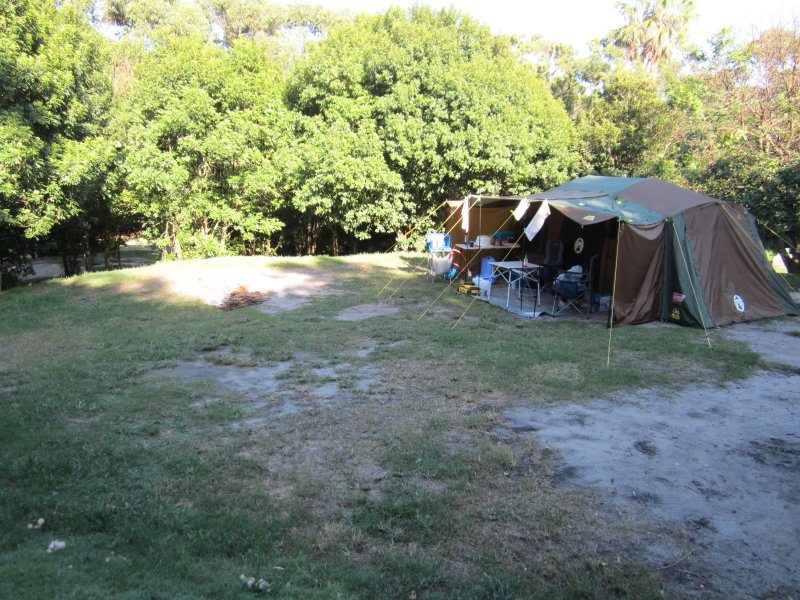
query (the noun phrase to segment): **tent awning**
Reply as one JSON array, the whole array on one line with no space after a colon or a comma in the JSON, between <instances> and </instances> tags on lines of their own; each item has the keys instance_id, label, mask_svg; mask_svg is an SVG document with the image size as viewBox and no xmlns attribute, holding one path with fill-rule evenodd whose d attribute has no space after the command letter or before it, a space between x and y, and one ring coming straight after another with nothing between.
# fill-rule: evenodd
<instances>
[{"instance_id":1,"label":"tent awning","mask_svg":"<svg viewBox=\"0 0 800 600\"><path fill-rule=\"evenodd\" d=\"M563 205L557 202L550 201L550 205L554 208L573 221L581 225L591 225L617 218L617 216L611 213L591 210L570 205Z\"/></svg>"},{"instance_id":2,"label":"tent awning","mask_svg":"<svg viewBox=\"0 0 800 600\"><path fill-rule=\"evenodd\" d=\"M494 204L517 201L523 198L523 196L492 196L470 195L466 197L470 201L469 207L475 207L490 206ZM458 200L447 200L447 204L451 209L455 209L461 207L465 199L460 199Z\"/></svg>"}]
</instances>

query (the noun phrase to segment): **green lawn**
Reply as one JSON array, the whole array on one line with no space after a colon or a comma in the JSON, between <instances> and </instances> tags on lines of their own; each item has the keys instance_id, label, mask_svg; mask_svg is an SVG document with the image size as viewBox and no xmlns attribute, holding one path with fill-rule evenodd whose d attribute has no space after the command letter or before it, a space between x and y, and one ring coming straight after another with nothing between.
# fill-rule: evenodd
<instances>
[{"instance_id":1,"label":"green lawn","mask_svg":"<svg viewBox=\"0 0 800 600\"><path fill-rule=\"evenodd\" d=\"M273 268L333 274L336 293L319 295L297 310L268 314L252 307L227 312L156 288L143 292L136 284L148 268L97 273L0 293L0 599L234 599L255 595L242 589L240 574L267 580L270 598L357 598L661 598L672 593L660 574L621 551L610 561L602 544L611 535L635 534L636 523L598 516L590 494L556 485L557 457L526 436L503 433L503 409L516 404L577 401L622 390L744 376L760 363L756 356L716 338L710 350L702 331L671 326L621 328L613 330L611 364L607 366L609 330L581 321L520 320L477 301L453 328L471 300L450 288L422 319L418 318L445 287L403 269L410 256L263 260ZM244 390L158 371L190 364L229 370L235 382L264 375L263 386ZM344 308L380 302L397 312L359 321L336 320ZM46 553L52 540L64 540L65 550ZM27 527L39 517L46 520L40 529Z\"/></svg>"}]
</instances>

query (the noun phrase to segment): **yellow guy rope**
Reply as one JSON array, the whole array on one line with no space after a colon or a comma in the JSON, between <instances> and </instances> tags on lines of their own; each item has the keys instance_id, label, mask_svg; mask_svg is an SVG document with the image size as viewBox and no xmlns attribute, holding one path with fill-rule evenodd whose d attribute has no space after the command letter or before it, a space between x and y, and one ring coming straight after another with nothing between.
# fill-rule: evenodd
<instances>
[{"instance_id":1,"label":"yellow guy rope","mask_svg":"<svg viewBox=\"0 0 800 600\"><path fill-rule=\"evenodd\" d=\"M611 301L609 309L609 334L608 345L607 362L606 366L610 367L610 362L612 347L612 334L613 326L614 304L616 293L617 274L619 254L619 247L622 230L624 223L620 220L618 220L618 231L615 255L614 276L612 287L612 292Z\"/></svg>"},{"instance_id":2,"label":"yellow guy rope","mask_svg":"<svg viewBox=\"0 0 800 600\"><path fill-rule=\"evenodd\" d=\"M698 312L705 334L709 348L712 348L712 346L709 334L703 318L703 312L700 306L699 300L691 276L688 277L694 299L698 308ZM687 275L689 272L688 265L685 254L684 254L682 245L679 242L678 245ZM670 220L677 240L678 234L674 221Z\"/></svg>"},{"instance_id":3,"label":"yellow guy rope","mask_svg":"<svg viewBox=\"0 0 800 600\"><path fill-rule=\"evenodd\" d=\"M477 299L477 296L474 296L471 301L456 321L451 327L452 330L457 326ZM503 258L504 262L515 248L513 245L507 252ZM515 247L517 243L518 244L525 232L523 231L520 235L515 242ZM508 221L508 217L500 227L502 227ZM492 274L497 271L497 266ZM513 217L513 210L511 213Z\"/></svg>"},{"instance_id":4,"label":"yellow guy rope","mask_svg":"<svg viewBox=\"0 0 800 600\"><path fill-rule=\"evenodd\" d=\"M449 230L446 230L446 234L451 234L454 229L460 224L463 219L460 215L453 225ZM406 278L390 295L389 298L390 300L408 281ZM416 267L419 268L421 265L421 261ZM447 221L446 217L442 224ZM421 260L425 260L424 256ZM394 278L391 280L394 281Z\"/></svg>"},{"instance_id":5,"label":"yellow guy rope","mask_svg":"<svg viewBox=\"0 0 800 600\"><path fill-rule=\"evenodd\" d=\"M423 218L427 217L437 211L449 201L445 200L436 207L424 215L419 221ZM396 278L395 276L387 282L387 284L375 295L380 296L386 289ZM419 224L419 222L401 236L407 237L416 229ZM396 240L395 243L387 250L383 253L388 253L392 251L396 247L398 242ZM447 216L442 222L442 226L447 219ZM421 266L421 262L418 266L417 267Z\"/></svg>"},{"instance_id":6,"label":"yellow guy rope","mask_svg":"<svg viewBox=\"0 0 800 600\"><path fill-rule=\"evenodd\" d=\"M418 318L420 321L424 315L433 307L444 294L444 293L448 291L455 281L453 278L450 282L434 300L423 312ZM462 272L469 267L478 255L477 251L465 264L462 269ZM503 225L506 223L504 221Z\"/></svg>"},{"instance_id":7,"label":"yellow guy rope","mask_svg":"<svg viewBox=\"0 0 800 600\"><path fill-rule=\"evenodd\" d=\"M418 220L416 224L407 231L401 235L404 237L408 237L412 232L416 230L422 220L432 214L439 210L442 206L448 202L448 200L445 200L437 206L429 211ZM388 253L392 251L398 244L397 239L394 244L390 248L382 253Z\"/></svg>"},{"instance_id":8,"label":"yellow guy rope","mask_svg":"<svg viewBox=\"0 0 800 600\"><path fill-rule=\"evenodd\" d=\"M781 236L762 221L757 219L757 222L766 229L774 235L786 245L786 247L792 247L793 244Z\"/></svg>"},{"instance_id":9,"label":"yellow guy rope","mask_svg":"<svg viewBox=\"0 0 800 600\"><path fill-rule=\"evenodd\" d=\"M417 320L421 320L422 318L435 304L453 284L455 280L452 280L444 290L437 297L423 312ZM468 268L472 263L478 255L477 251L464 266L462 270ZM506 220L500 225L498 229L502 228L508 221L513 215L513 211ZM473 302L476 300L473 298Z\"/></svg>"},{"instance_id":10,"label":"yellow guy rope","mask_svg":"<svg viewBox=\"0 0 800 600\"><path fill-rule=\"evenodd\" d=\"M454 280L447 284L446 288L443 289L441 294L438 295L434 301L430 303L430 304L422 313L417 319L418 321L424 317L428 312L439 300L450 287L456 281ZM471 265L474 260L478 257L477 251L467 262L464 267L461 271L463 273L465 269ZM453 326L454 328L466 313L470 306L474 303L477 298L473 298L467 307L467 310L464 311ZM498 230L502 228L514 214L513 212L499 225L501 226L497 228ZM509 249L509 253L512 251ZM508 254L505 255L508 256Z\"/></svg>"}]
</instances>

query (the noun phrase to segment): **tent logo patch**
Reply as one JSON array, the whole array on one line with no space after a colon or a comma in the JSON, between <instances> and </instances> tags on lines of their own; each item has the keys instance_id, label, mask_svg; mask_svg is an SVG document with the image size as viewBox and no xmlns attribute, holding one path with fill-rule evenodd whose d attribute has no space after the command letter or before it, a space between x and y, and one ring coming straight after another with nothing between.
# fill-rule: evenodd
<instances>
[{"instance_id":1,"label":"tent logo patch","mask_svg":"<svg viewBox=\"0 0 800 600\"><path fill-rule=\"evenodd\" d=\"M746 312L746 304L743 298L738 295L734 295L733 298L734 305L737 311L742 312Z\"/></svg>"},{"instance_id":2,"label":"tent logo patch","mask_svg":"<svg viewBox=\"0 0 800 600\"><path fill-rule=\"evenodd\" d=\"M574 250L575 254L581 254L584 248L585 243L584 242L583 238L577 238L574 243Z\"/></svg>"}]
</instances>

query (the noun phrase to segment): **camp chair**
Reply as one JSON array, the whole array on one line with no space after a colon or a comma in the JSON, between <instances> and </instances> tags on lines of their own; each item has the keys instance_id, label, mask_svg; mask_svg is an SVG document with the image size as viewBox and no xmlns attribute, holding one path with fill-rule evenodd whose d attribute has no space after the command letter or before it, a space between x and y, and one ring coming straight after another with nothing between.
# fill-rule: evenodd
<instances>
[{"instance_id":1,"label":"camp chair","mask_svg":"<svg viewBox=\"0 0 800 600\"><path fill-rule=\"evenodd\" d=\"M451 250L451 235L443 232L436 232L434 233L428 233L426 237L426 252L440 252L449 253Z\"/></svg>"},{"instance_id":2,"label":"camp chair","mask_svg":"<svg viewBox=\"0 0 800 600\"><path fill-rule=\"evenodd\" d=\"M553 303L552 316L556 316L569 308L574 309L577 313L585 315L587 319L591 313L592 290L591 271L584 273L581 267L573 267L568 271L561 274L553 281Z\"/></svg>"},{"instance_id":3,"label":"camp chair","mask_svg":"<svg viewBox=\"0 0 800 600\"><path fill-rule=\"evenodd\" d=\"M548 240L545 250L545 254L544 258L540 264L541 268L539 274L543 289L548 288L552 289L552 284L561 269L563 253L563 243L559 240L556 239L552 240Z\"/></svg>"},{"instance_id":4,"label":"camp chair","mask_svg":"<svg viewBox=\"0 0 800 600\"><path fill-rule=\"evenodd\" d=\"M451 236L443 232L438 232L434 233L428 233L426 237L426 251L428 254L428 276L432 278L442 276L447 279L451 279L455 276L453 264L453 258L451 244Z\"/></svg>"}]
</instances>

